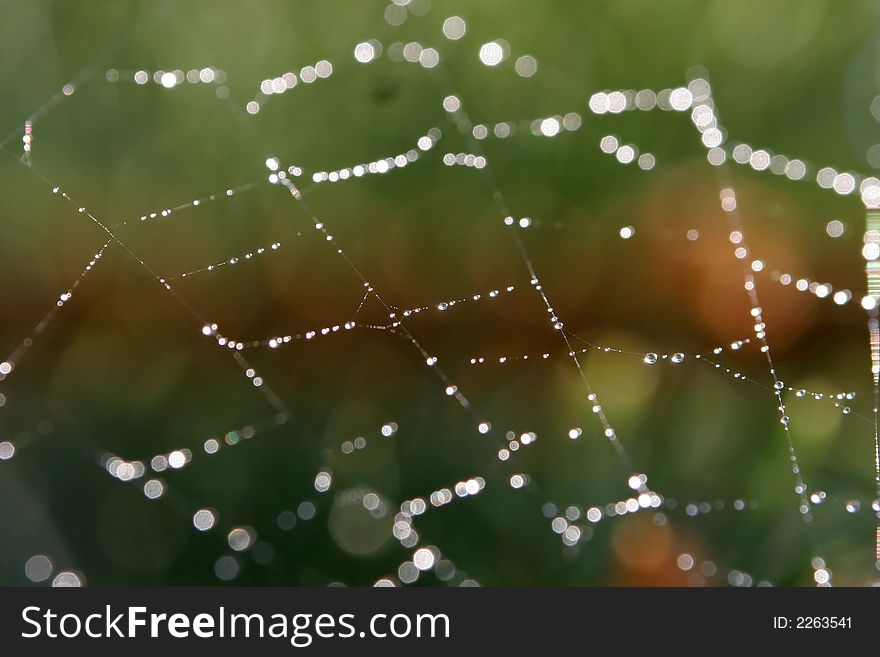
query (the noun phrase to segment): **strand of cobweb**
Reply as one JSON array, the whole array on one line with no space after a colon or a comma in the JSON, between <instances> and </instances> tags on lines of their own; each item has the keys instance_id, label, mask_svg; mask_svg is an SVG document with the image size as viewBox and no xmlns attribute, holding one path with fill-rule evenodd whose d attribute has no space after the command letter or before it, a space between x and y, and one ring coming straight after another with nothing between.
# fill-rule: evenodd
<instances>
[{"instance_id":1,"label":"strand of cobweb","mask_svg":"<svg viewBox=\"0 0 880 657\"><path fill-rule=\"evenodd\" d=\"M809 501L790 427L790 420L783 397L784 383L779 377L770 352L770 347L766 337L766 325L758 296L755 278L744 262L749 252L742 229L742 223L737 210L736 194L730 182L730 177L725 167L720 173L724 186L721 190L721 205L726 214L728 224L731 230L731 241L736 247L734 251L736 257L741 263L745 289L749 298L756 336L761 344L760 351L765 354L779 413L779 420L785 432L791 468L795 481L795 492L799 500L799 512L807 528L808 541L815 546L815 538ZM699 134L711 128L718 126L717 106L711 94L711 88L706 80L698 78L691 81L687 88L682 87L671 91L668 103L673 110L684 111L691 108L695 100L701 102L691 115ZM816 582L821 585L830 585L830 571L826 570L824 560L816 556L812 561ZM601 113L593 104L592 98L590 105L594 112ZM710 156L709 161L717 166L724 162L714 162ZM623 92L613 92L618 96L625 98ZM705 147L710 148L706 141L702 140Z\"/></svg>"},{"instance_id":2,"label":"strand of cobweb","mask_svg":"<svg viewBox=\"0 0 880 657\"><path fill-rule=\"evenodd\" d=\"M45 116L66 98L72 96L80 86L97 78L101 63L106 61L134 39L142 29L148 27L164 18L171 8L165 8L156 12L145 21L138 21L119 34L117 38L103 49L91 63L83 68L67 83L57 90L33 112L17 124L16 128L0 141L0 150L4 149L12 139L21 134L20 130L22 126L29 122L33 125Z\"/></svg>"},{"instance_id":3,"label":"strand of cobweb","mask_svg":"<svg viewBox=\"0 0 880 657\"><path fill-rule=\"evenodd\" d=\"M368 288L355 310L351 321L355 321L358 315L362 309L368 299L370 295L370 290Z\"/></svg>"},{"instance_id":4,"label":"strand of cobweb","mask_svg":"<svg viewBox=\"0 0 880 657\"><path fill-rule=\"evenodd\" d=\"M791 469L795 482L795 493L799 501L799 512L808 529L807 536L812 546L816 545L810 504L797 453L791 433L790 418L783 397L784 383L779 376L771 354L771 349L767 336L767 328L759 298L755 278L746 264L746 257L749 252L741 219L736 201L736 193L730 181L730 174L723 165L717 168L723 187L721 191L721 205L732 233L737 235L736 249L745 249L735 256L740 263L743 275L745 288L751 308L750 314L753 319L755 334L760 344L760 351L764 354L771 379L773 383L773 392L778 405L779 421L783 428L786 440ZM714 114L716 121L718 120L718 109L706 82L707 90L705 96L705 104Z\"/></svg>"},{"instance_id":5,"label":"strand of cobweb","mask_svg":"<svg viewBox=\"0 0 880 657\"><path fill-rule=\"evenodd\" d=\"M84 264L81 272L75 280L59 298L53 303L52 307L6 359L1 367L12 369L19 363L26 353L33 345L35 339L43 333L61 309L68 303L86 275L95 269L107 251L114 243L111 238L95 253ZM253 182L238 187L227 188L223 194L212 194L207 197L180 204L166 210L147 212L139 216L141 221L145 221L168 216L174 211L189 208L197 207L202 204L222 198L229 198L236 194L254 189L258 183ZM133 219L106 226L111 230L134 223L137 220ZM31 167L31 162L25 162L26 166ZM4 377L4 373L0 371L0 377Z\"/></svg>"},{"instance_id":6,"label":"strand of cobweb","mask_svg":"<svg viewBox=\"0 0 880 657\"><path fill-rule=\"evenodd\" d=\"M414 346L444 385L448 395L453 396L459 404L477 423L478 431L483 434L488 433L492 425L478 417L471 403L451 380L444 370L437 363L437 358L429 353L422 344L413 335L397 315L392 307L387 303L374 286L354 263L340 246L335 238L328 230L325 223L319 219L303 196L288 179L284 179L284 183L291 195L299 204L313 224L314 228L322 234L325 240L331 244L337 254L360 281L367 294L373 296L384 308L394 322L393 327L408 341Z\"/></svg>"},{"instance_id":7,"label":"strand of cobweb","mask_svg":"<svg viewBox=\"0 0 880 657\"><path fill-rule=\"evenodd\" d=\"M84 278L97 264L112 242L108 241L93 255L77 277L58 298L50 309L6 359L3 365L11 371L21 360L33 344L35 338L41 335L64 306L70 299Z\"/></svg>"},{"instance_id":8,"label":"strand of cobweb","mask_svg":"<svg viewBox=\"0 0 880 657\"><path fill-rule=\"evenodd\" d=\"M646 363L650 363L666 361L675 364L683 363L687 359L701 362L739 381L747 383L773 393L776 388L764 384L741 372L724 366L700 353L688 354L681 352L661 355L655 352L634 351L590 342L572 331L565 330L571 338L588 346L577 351L584 354L594 350L602 353L634 356ZM873 424L873 419L854 411L850 406L841 406L842 400L853 398L854 392L834 392L822 393L786 384L784 389L793 393L798 397L808 396L815 402L829 402L843 414ZM751 343L751 339L744 339L731 343L733 353L740 351L744 346ZM515 360L526 360L529 356L503 356L497 360L498 364L508 363ZM470 364L483 364L484 358L470 358ZM717 347L712 350L715 355L722 354L724 347ZM551 354L546 353L540 355L540 359L547 360Z\"/></svg>"},{"instance_id":9,"label":"strand of cobweb","mask_svg":"<svg viewBox=\"0 0 880 657\"><path fill-rule=\"evenodd\" d=\"M529 275L531 284L543 303L550 318L551 325L560 334L584 388L593 410L600 422L605 436L611 444L629 474L635 470L628 455L606 415L579 359L564 329L564 325L557 315L545 289L541 283L527 250L510 212L503 194L496 183L490 167L487 165L481 169L492 191L492 199L513 240L518 253ZM459 96L451 95L444 98L443 105L451 122L458 128L474 153L485 158L485 154L479 141L473 138L470 119Z\"/></svg>"},{"instance_id":10,"label":"strand of cobweb","mask_svg":"<svg viewBox=\"0 0 880 657\"><path fill-rule=\"evenodd\" d=\"M114 243L120 247L146 271L154 278L156 282L172 295L183 308L202 325L206 325L206 321L198 311L184 299L181 295L123 241L103 222L85 206L79 204L65 191L55 184L37 168L32 165L22 162L16 158L25 169L31 172L38 178L55 194L61 197L79 213L84 215L108 237L108 242ZM286 416L288 411L280 399L263 381L258 387L263 395L279 414ZM235 353L234 360L247 371L251 369L241 354Z\"/></svg>"},{"instance_id":11,"label":"strand of cobweb","mask_svg":"<svg viewBox=\"0 0 880 657\"><path fill-rule=\"evenodd\" d=\"M138 216L120 221L110 226L110 228L116 228L135 224L141 222L151 222L155 220L168 217L173 213L182 210L201 206L220 199L232 197L258 188L259 183L255 182L251 182L235 187L228 188L222 193L212 193L206 197L198 198L163 209L146 212Z\"/></svg>"},{"instance_id":12,"label":"strand of cobweb","mask_svg":"<svg viewBox=\"0 0 880 657\"><path fill-rule=\"evenodd\" d=\"M873 399L875 500L872 506L877 518L875 529L875 548L876 566L880 570L880 422L878 416L880 409L880 387L877 380L880 375L880 331L877 308L880 297L880 263L876 262L880 254L880 222L876 210L880 204L880 184L876 178L848 172L840 173L832 167L822 167L816 177L816 182L822 189L832 189L841 196L855 193L858 186L867 214L862 255L866 261L867 294L863 297L861 305L868 313L869 349L872 365ZM783 175L792 180L799 180L805 177L806 167L803 161L780 155L773 156L765 149L753 150L748 144L740 144L731 150L733 159L738 164L748 164L756 171L769 170L777 175ZM728 160L726 152L719 147L725 139L721 131L717 129L713 108L707 104L694 109L693 120L698 130L703 133L702 142L709 149L708 160L717 166ZM849 300L849 290L835 292L834 301L841 305ZM823 569L815 574L817 582L831 576ZM791 279L790 275L781 273L779 281L787 285ZM829 285L820 285L816 292L821 288L825 296L831 292ZM697 110L701 110L701 117L696 117ZM707 93L710 103L712 94Z\"/></svg>"},{"instance_id":13,"label":"strand of cobweb","mask_svg":"<svg viewBox=\"0 0 880 657\"><path fill-rule=\"evenodd\" d=\"M877 383L880 372L880 330L877 319L877 306L880 299L880 263L876 262L880 254L880 238L878 214L872 212L880 203L880 186L877 179L858 175L863 180L859 190L867 212L863 254L866 261L866 275L869 293L862 299L862 306L868 313L869 346L872 364L873 390L874 458L875 493L877 497L873 505L877 518L875 530L875 547L876 565L880 569L880 423L877 418L880 405L880 388ZM770 170L777 175L785 174L789 179L796 180L804 177L806 168L803 162L778 155L771 158L769 152L762 149L755 151L747 144L739 144L732 151L734 161L740 164L748 164L756 171ZM710 87L705 80L697 79L696 82L705 87L707 104L696 107L692 116L695 125L702 134L702 143L709 149L708 160L717 166L728 160L724 151L718 147L725 139L723 133L718 129ZM857 177L850 173L838 173L833 167L824 167L818 172L816 182L823 189L832 189L840 195L854 194L858 183ZM824 561L817 557L814 561L817 583L822 585L830 582L830 573L824 567ZM732 201L735 208L735 194L728 202ZM834 301L841 303L837 293ZM844 293L843 302L848 300ZM822 286L828 294L827 286Z\"/></svg>"},{"instance_id":14,"label":"strand of cobweb","mask_svg":"<svg viewBox=\"0 0 880 657\"><path fill-rule=\"evenodd\" d=\"M24 160L16 158L22 165L44 182L55 194L59 194L80 213L84 214L110 238L101 250L101 254L113 243L117 244L168 291L193 316L202 324L206 323L199 313L150 267L110 230L106 224L101 221L84 206L79 206L69 196L37 169L33 167L31 157ZM65 98L73 95L80 84L94 78L98 63L116 51L131 39L139 27L135 25L120 36L118 40L105 50L99 58L83 69L68 83L53 94L28 117L23 125L30 126L46 115ZM261 392L280 416L286 418L288 410L270 387L260 384ZM56 305L38 325L36 331L41 333L60 306ZM20 131L16 128L0 142L0 152L10 153L5 148L11 139ZM241 354L235 353L234 358L239 365L248 372L253 371ZM29 348L33 340L34 333L23 340L19 350ZM82 278L82 274L67 293L67 298L63 294L59 301L65 302L74 288L78 286ZM97 253L95 258L87 264L83 271L90 271L97 259ZM174 209L180 209L189 205L199 205L199 200L189 204L185 204ZM12 364L5 362L3 366L11 371ZM242 190L250 189L252 185L245 185ZM239 190L226 190L228 195Z\"/></svg>"}]
</instances>

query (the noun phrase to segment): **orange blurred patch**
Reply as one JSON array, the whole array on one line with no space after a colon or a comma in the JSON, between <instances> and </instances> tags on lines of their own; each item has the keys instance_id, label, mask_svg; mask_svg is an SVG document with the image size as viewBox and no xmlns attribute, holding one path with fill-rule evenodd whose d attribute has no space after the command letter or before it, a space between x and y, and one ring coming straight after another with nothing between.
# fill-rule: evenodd
<instances>
[{"instance_id":1,"label":"orange blurred patch","mask_svg":"<svg viewBox=\"0 0 880 657\"><path fill-rule=\"evenodd\" d=\"M613 554L619 568L614 577L613 584L624 586L681 586L687 584L683 574L676 568L669 567L675 563L674 547L676 540L671 527L667 524L659 525L655 524L652 517L646 514L636 514L620 518L615 524L611 540Z\"/></svg>"},{"instance_id":2,"label":"orange blurred patch","mask_svg":"<svg viewBox=\"0 0 880 657\"><path fill-rule=\"evenodd\" d=\"M683 288L689 292L676 299L676 312L687 314L692 324L702 330L706 343L722 343L752 335L752 322L748 312L750 305L744 286L744 271L754 259L764 260L765 270L753 274L776 352L791 348L813 325L816 314L815 304L782 287L770 279L769 271L805 272L809 270L795 226L804 224L799 210L778 192L753 177L734 180L737 197L737 212L749 251L747 258L739 261L734 255L735 245L730 242L730 219L720 207L719 192L724 185L703 162L679 167L664 177L657 177L652 186L639 195L641 202L635 212L651 234L669 234L670 240L653 240L649 261L662 264L664 284ZM699 231L699 239L689 243L685 236L690 229Z\"/></svg>"}]
</instances>

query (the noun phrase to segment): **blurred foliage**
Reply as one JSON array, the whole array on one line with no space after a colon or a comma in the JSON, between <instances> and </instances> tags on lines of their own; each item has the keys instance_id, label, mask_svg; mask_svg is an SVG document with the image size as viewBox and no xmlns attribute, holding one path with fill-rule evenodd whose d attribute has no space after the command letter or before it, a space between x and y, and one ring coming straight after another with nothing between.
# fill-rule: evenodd
<instances>
[{"instance_id":1,"label":"blurred foliage","mask_svg":"<svg viewBox=\"0 0 880 657\"><path fill-rule=\"evenodd\" d=\"M580 382L492 203L493 180L517 215L536 219L522 238L565 327L593 342L644 351L701 353L753 334L739 265L730 252L716 177L686 115L659 112L592 116L585 102L595 90L676 87L693 65L705 66L729 137L841 170L870 171L864 155L880 134L868 106L880 90L876 3L817 1L521 2L435 0L429 12L394 28L383 21L384 2L198 2L0 2L0 136L15 133L0 155L0 349L12 351L52 305L107 237L18 161L23 120L73 78L77 90L35 121L33 163L108 225L258 180L256 190L118 231L132 251L163 275L191 270L280 240L280 252L179 282L178 294L228 335L256 339L350 320L363 294L361 283L311 227L309 217L283 189L264 183L268 156L312 170L332 169L406 151L433 125L445 135L428 157L392 174L304 188L309 204L388 303L408 308L515 284L512 296L412 318L409 327L494 429L482 437L409 343L387 333L364 330L246 355L291 411L289 423L273 427L273 410L184 310L122 248L112 247L7 380L1 383L0 438L20 446L14 458L0 463L0 583L25 584L23 564L35 552L83 573L90 584L210 584L232 526L252 525L271 559L240 555L239 584L371 584L409 556L393 539L382 542L333 495L362 486L378 492L391 506L475 475L486 477L486 490L417 519L420 543L435 545L468 576L489 585L685 584L674 560L682 551L776 584L810 584L812 556L824 555L838 584L864 584L873 577L872 425L814 400L789 398L793 437L810 491L828 491L810 533L799 517L784 435L770 390L736 381L696 362L648 367L632 357L594 352L583 357L586 371L634 465L654 489L681 504L661 528L646 514L601 522L590 540L566 549L542 513L543 504L590 506L627 498L629 474L603 437ZM774 268L862 293L865 285L860 249L864 212L856 199L730 165L752 251ZM871 415L870 383L865 317L854 302L841 308L757 277L778 370L787 383L827 391L857 390L856 413ZM525 136L484 142L492 181L471 168L442 166L441 153L470 150L442 111L441 100L455 90L475 122L515 121L575 111L584 116L582 129L550 139ZM196 452L191 467L161 474L170 489L159 502L145 500L140 480L122 485L100 469L104 453L142 459L183 446ZM106 72L205 67L224 69L230 96L222 101L209 86L162 87L104 80ZM352 58L354 44L371 38L437 47L444 65L432 71L383 58L364 66ZM274 98L253 118L243 111L261 81L323 59L333 62L334 75ZM538 75L519 79L510 59L494 70L479 64L478 45L499 37L539 60ZM657 155L654 171L621 166L597 147L607 133ZM770 380L762 355L751 349L718 358L766 386ZM536 432L539 440L502 465L494 454L507 430ZM247 424L259 427L256 437L207 457L202 442ZM305 500L316 501L320 514L286 533L275 517ZM470 357L545 353L552 359L471 367ZM218 528L203 534L192 530L192 512L203 505L219 510ZM441 21L454 13L467 19L467 36L456 43L442 38ZM690 519L681 511L686 502L720 501L727 509ZM313 474L324 464L335 473L332 492L316 494ZM368 449L340 459L337 447L356 436L367 436ZM383 308L369 300L358 319L381 324ZM507 480L514 470L531 475L531 486L512 491ZM845 223L844 237L830 240L824 226L833 217ZM729 510L737 497L759 502L753 511ZM386 420L400 425L394 438L378 437ZM849 498L863 500L860 513L843 511ZM617 237L624 224L636 227L631 241ZM574 425L585 428L579 441L566 437Z\"/></svg>"}]
</instances>

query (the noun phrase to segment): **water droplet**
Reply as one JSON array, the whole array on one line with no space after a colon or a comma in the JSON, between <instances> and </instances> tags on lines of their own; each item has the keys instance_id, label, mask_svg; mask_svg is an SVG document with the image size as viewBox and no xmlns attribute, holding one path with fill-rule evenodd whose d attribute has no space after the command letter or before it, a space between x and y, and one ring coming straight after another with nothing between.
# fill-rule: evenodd
<instances>
[{"instance_id":1,"label":"water droplet","mask_svg":"<svg viewBox=\"0 0 880 657\"><path fill-rule=\"evenodd\" d=\"M680 352L675 352L671 357L672 364L673 363L678 364L683 362L685 358L684 354Z\"/></svg>"},{"instance_id":2,"label":"water droplet","mask_svg":"<svg viewBox=\"0 0 880 657\"><path fill-rule=\"evenodd\" d=\"M646 354L643 359L643 362L647 364L652 364L656 363L658 359L658 355L652 352Z\"/></svg>"}]
</instances>

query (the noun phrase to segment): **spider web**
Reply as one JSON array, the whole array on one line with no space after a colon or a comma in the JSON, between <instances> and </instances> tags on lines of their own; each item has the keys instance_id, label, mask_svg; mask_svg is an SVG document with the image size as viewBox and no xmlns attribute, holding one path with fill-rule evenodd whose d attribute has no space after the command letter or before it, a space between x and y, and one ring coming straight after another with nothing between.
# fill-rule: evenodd
<instances>
[{"instance_id":1,"label":"spider web","mask_svg":"<svg viewBox=\"0 0 880 657\"><path fill-rule=\"evenodd\" d=\"M2 140L9 195L32 198L27 221L41 221L35 279L7 284L9 314L22 329L0 368L4 439L0 446L10 520L24 532L7 579L67 585L143 580L376 585L635 582L750 585L873 581L880 556L877 398L880 351L877 322L880 181L743 143L727 132L707 71L697 66L667 88L590 90L576 105L545 115L490 120L456 62L474 61L492 75L514 76L534 91L566 74L455 17L415 1L389 3L373 30L348 46L249 85L218 65L183 69L123 68L131 33L55 93ZM835 193L862 222L862 255L847 254L867 275L845 287L798 271L799 258L774 243L781 235L753 225L752 199L794 184ZM785 301L797 292L812 296L821 314L867 315L870 342L848 357L871 365L836 376L810 375L823 361L774 352L775 320L793 334L807 320ZM583 150L599 172L623 166L622 181L653 195L649 203L597 210L553 207L535 188L554 189L554 160L576 168ZM364 79L374 74L379 98L403 75L403 95L431 98L412 121L365 118L371 139L358 139L341 119L328 122L343 136L327 140L322 95L335 88L366 114ZM663 174L664 153L637 124L656 116L690 136L690 164L650 188L639 179ZM799 414L856 436L828 469L797 423ZM687 272L718 263L726 287L710 289L709 330L691 331L690 297L704 293ZM77 155L91 149L106 166L106 186L77 171ZM67 111L71 125L103 121L107 141L74 134L61 119ZM633 212L663 202L677 209L657 211L668 223L635 220ZM131 132L141 136L124 160L137 168L116 174L113 167ZM29 313L48 284L62 291L33 320ZM151 106L168 124L135 126L128 122ZM737 413L759 417L760 435L744 437ZM756 493L742 483L750 468L767 469ZM692 206L666 194L698 189ZM752 449L761 457L742 465L734 456ZM47 491L41 502L29 489L35 480ZM751 541L774 524L772 541Z\"/></svg>"}]
</instances>

